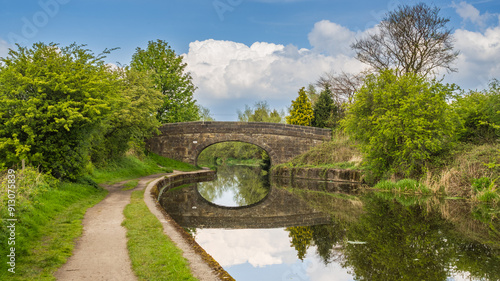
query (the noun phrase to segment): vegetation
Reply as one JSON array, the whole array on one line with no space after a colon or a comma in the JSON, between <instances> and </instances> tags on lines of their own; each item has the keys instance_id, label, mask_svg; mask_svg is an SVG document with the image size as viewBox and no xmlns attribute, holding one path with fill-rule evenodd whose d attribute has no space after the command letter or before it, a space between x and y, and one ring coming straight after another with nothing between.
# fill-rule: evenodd
<instances>
[{"instance_id":1,"label":"vegetation","mask_svg":"<svg viewBox=\"0 0 500 281\"><path fill-rule=\"evenodd\" d=\"M299 90L299 95L296 100L292 101L292 105L290 111L290 115L285 118L288 124L307 126L310 126L314 116L312 105L305 91L304 87Z\"/></svg>"},{"instance_id":2,"label":"vegetation","mask_svg":"<svg viewBox=\"0 0 500 281\"><path fill-rule=\"evenodd\" d=\"M5 125L0 127L0 169L12 166L22 160L51 174L58 178L74 179L84 173L84 168L89 161L92 137L99 128L102 121L110 115L111 107L110 102L118 99L117 76L104 64L103 56L96 56L82 46L74 44L67 47L60 47L55 44L36 43L30 48L18 46L18 51L10 50L8 57L0 59L0 122Z\"/></svg>"},{"instance_id":3,"label":"vegetation","mask_svg":"<svg viewBox=\"0 0 500 281\"><path fill-rule=\"evenodd\" d=\"M321 167L344 168L348 168L361 169L361 154L356 147L356 143L351 140L349 136L339 130L333 132L334 133L331 141L323 143L296 157L284 165L295 167Z\"/></svg>"},{"instance_id":4,"label":"vegetation","mask_svg":"<svg viewBox=\"0 0 500 281\"><path fill-rule=\"evenodd\" d=\"M87 184L60 182L49 175L40 173L31 167L16 172L16 182L17 188L15 214L16 222L16 238L14 246L16 250L16 270L14 275L7 271L7 263L3 262L0 265L0 280L54 280L52 274L62 265L71 254L74 247L75 239L82 234L82 220L86 210L104 198L107 193L105 190ZM9 217L7 205L7 178L4 171L1 175L0 204L0 217L5 218ZM7 236L9 232L6 228L7 224L2 224L0 235L1 241L8 241ZM0 252L4 258L7 254L8 243L0 243Z\"/></svg>"},{"instance_id":5,"label":"vegetation","mask_svg":"<svg viewBox=\"0 0 500 281\"><path fill-rule=\"evenodd\" d=\"M15 215L17 220L16 225L16 273L11 280L27 280L54 279L52 275L58 268L64 264L73 251L75 239L82 234L82 220L86 210L104 198L107 192L98 186L97 183L112 183L166 171L159 167L157 163L170 163L169 169L184 170L193 170L194 166L157 156L153 157L158 161L148 157L141 160L132 155L125 157L119 158L102 168L94 168L91 174L81 178L75 183L61 181L48 174L44 174L29 166L16 172L16 200ZM9 217L7 205L9 200L7 188L8 181L7 172L3 171L1 175L0 204L0 217L5 218ZM3 224L0 233L0 239L8 241L7 224ZM0 279L4 280L2 273L7 275L6 263L1 263L0 268ZM0 252L4 257L7 253L7 243L0 243ZM133 180L124 186L132 190L137 184L138 180Z\"/></svg>"},{"instance_id":6,"label":"vegetation","mask_svg":"<svg viewBox=\"0 0 500 281\"><path fill-rule=\"evenodd\" d=\"M241 142L225 142L212 145L203 150L198 157L198 164L208 166L214 166L222 164L227 163L233 159L244 160L256 159L261 161L261 162L267 158L267 152L261 148L255 145Z\"/></svg>"},{"instance_id":7,"label":"vegetation","mask_svg":"<svg viewBox=\"0 0 500 281\"><path fill-rule=\"evenodd\" d=\"M313 107L313 114L314 118L311 125L315 127L326 128L333 128L337 126L340 118L340 109L334 102L332 98L332 94L328 85L327 85L323 91L320 94L317 101Z\"/></svg>"},{"instance_id":8,"label":"vegetation","mask_svg":"<svg viewBox=\"0 0 500 281\"><path fill-rule=\"evenodd\" d=\"M196 100L193 99L193 95L196 88L192 82L191 74L184 72L187 64L182 62L182 56L177 56L168 43L162 40L148 42L148 47L144 50L138 47L132 57L131 68L143 72L151 77L155 86L162 94L163 103L158 110L156 116L161 123L168 123L190 121L195 121L199 119L199 108L196 104Z\"/></svg>"},{"instance_id":9,"label":"vegetation","mask_svg":"<svg viewBox=\"0 0 500 281\"><path fill-rule=\"evenodd\" d=\"M358 40L351 46L357 54L357 59L369 65L377 72L393 69L396 76L402 76L411 73L426 76L433 73L438 68L443 68L449 71L457 71L451 65L460 52L453 52L453 40L451 30L445 27L450 20L439 16L440 8L432 7L424 3L413 5L401 5L396 10L388 12L379 25L376 33L370 35L366 38Z\"/></svg>"},{"instance_id":10,"label":"vegetation","mask_svg":"<svg viewBox=\"0 0 500 281\"><path fill-rule=\"evenodd\" d=\"M370 170L375 178L380 178L388 173L398 176L416 177L422 174L432 159L447 150L453 142L456 129L456 118L452 113L446 100L451 96L455 87L434 81L428 81L422 77L411 73L398 77L391 71L383 71L379 76L369 75L360 91L356 95L354 104L349 109L344 125L346 129L359 143L359 147Z\"/></svg>"},{"instance_id":11,"label":"vegetation","mask_svg":"<svg viewBox=\"0 0 500 281\"><path fill-rule=\"evenodd\" d=\"M253 108L251 108L247 105L245 105L245 110L242 112L238 110L238 120L242 122L258 122L279 123L284 123L285 119L284 116L284 112L280 112L274 108L272 111L266 101L256 102Z\"/></svg>"},{"instance_id":12,"label":"vegetation","mask_svg":"<svg viewBox=\"0 0 500 281\"><path fill-rule=\"evenodd\" d=\"M191 273L187 262L182 253L168 237L163 234L163 227L156 217L151 213L143 200L144 191L133 191L131 198L131 203L127 205L124 211L125 219L123 224L127 229L128 247L133 269L139 280L197 280Z\"/></svg>"}]
</instances>

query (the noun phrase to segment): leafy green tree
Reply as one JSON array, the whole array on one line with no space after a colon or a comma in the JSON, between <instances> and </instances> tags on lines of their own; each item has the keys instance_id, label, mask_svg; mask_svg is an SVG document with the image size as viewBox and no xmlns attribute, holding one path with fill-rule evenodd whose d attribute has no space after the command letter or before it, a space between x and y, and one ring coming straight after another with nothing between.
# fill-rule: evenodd
<instances>
[{"instance_id":1,"label":"leafy green tree","mask_svg":"<svg viewBox=\"0 0 500 281\"><path fill-rule=\"evenodd\" d=\"M312 122L312 126L316 127L325 128L330 128L335 127L338 120L339 111L337 107L332 98L332 95L328 84L320 94L317 102L315 103L313 108L314 118Z\"/></svg>"},{"instance_id":2,"label":"leafy green tree","mask_svg":"<svg viewBox=\"0 0 500 281\"><path fill-rule=\"evenodd\" d=\"M314 115L311 103L305 91L304 87L299 90L299 95L296 100L292 101L292 105L290 111L290 115L286 117L287 123L289 124L306 126L310 126L313 119Z\"/></svg>"},{"instance_id":3,"label":"leafy green tree","mask_svg":"<svg viewBox=\"0 0 500 281\"><path fill-rule=\"evenodd\" d=\"M163 103L156 116L161 123L166 123L190 121L195 121L199 119L199 109L193 96L194 92L196 88L192 82L192 78L190 74L185 72L187 64L183 62L183 57L176 55L168 43L162 40L150 41L146 49L137 48L132 58L131 68L148 73L152 78L157 89L159 89L163 96Z\"/></svg>"},{"instance_id":4,"label":"leafy green tree","mask_svg":"<svg viewBox=\"0 0 500 281\"><path fill-rule=\"evenodd\" d=\"M39 167L43 172L50 172L56 177L73 179L83 173L84 166L88 163L91 137L110 112L109 98L115 95L118 85L116 76L103 61L104 55L95 55L81 45L72 44L66 47L60 47L56 44L35 43L31 48L18 46L17 50L10 50L7 57L1 59L0 68L0 140L0 167L10 167L22 160L26 160L28 164Z\"/></svg>"},{"instance_id":5,"label":"leafy green tree","mask_svg":"<svg viewBox=\"0 0 500 281\"><path fill-rule=\"evenodd\" d=\"M92 143L92 162L98 165L102 165L106 164L107 160L116 158L122 156L131 148L135 148L136 151L141 151L144 146L144 140L158 131L158 127L161 125L156 116L162 101L162 96L160 92L156 90L150 77L143 72L128 68L124 68L117 71L122 78L120 81L120 94L111 100L113 110L109 116L103 121L100 130L94 136Z\"/></svg>"},{"instance_id":6,"label":"leafy green tree","mask_svg":"<svg viewBox=\"0 0 500 281\"><path fill-rule=\"evenodd\" d=\"M401 176L416 176L425 171L427 165L433 157L447 149L453 142L456 130L456 118L446 100L456 88L452 85L444 85L434 80L430 81L421 76L411 73L397 77L393 71L382 71L379 76L369 75L366 79L365 84L356 95L355 103L350 107L343 124L348 132L356 139L360 140L360 148L364 155L365 160L376 177L380 177L389 172Z\"/></svg>"},{"instance_id":7,"label":"leafy green tree","mask_svg":"<svg viewBox=\"0 0 500 281\"><path fill-rule=\"evenodd\" d=\"M271 110L267 102L265 101L259 101L261 102L256 102L253 108L251 108L247 105L245 105L245 110L242 112L238 110L238 118L240 122L261 122L278 123L282 123L284 120L284 112L280 112L275 109Z\"/></svg>"},{"instance_id":8,"label":"leafy green tree","mask_svg":"<svg viewBox=\"0 0 500 281\"><path fill-rule=\"evenodd\" d=\"M489 89L481 91L470 91L462 96L458 97L456 101L453 103L453 107L459 116L461 117L464 128L460 133L460 140L462 141L478 143L491 143L497 141L500 137L500 83L497 79L490 81Z\"/></svg>"}]
</instances>

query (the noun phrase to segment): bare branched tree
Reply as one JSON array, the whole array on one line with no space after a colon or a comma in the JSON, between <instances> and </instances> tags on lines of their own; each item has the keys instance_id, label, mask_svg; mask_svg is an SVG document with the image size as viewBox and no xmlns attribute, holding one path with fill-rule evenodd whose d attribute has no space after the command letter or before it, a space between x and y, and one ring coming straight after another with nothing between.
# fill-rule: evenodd
<instances>
[{"instance_id":1,"label":"bare branched tree","mask_svg":"<svg viewBox=\"0 0 500 281\"><path fill-rule=\"evenodd\" d=\"M360 89L363 84L363 81L366 75L365 72L354 74L343 72L339 74L335 74L334 72L329 72L331 73L326 73L317 80L316 84L317 86L323 88L329 87L332 93L332 97L336 104L340 107L342 107L342 105L352 103L354 98L355 93Z\"/></svg>"},{"instance_id":2,"label":"bare branched tree","mask_svg":"<svg viewBox=\"0 0 500 281\"><path fill-rule=\"evenodd\" d=\"M423 75L435 74L438 68L443 68L450 72L458 71L452 67L453 61L458 57L459 51L453 51L453 38L450 30L445 27L450 20L439 16L439 8L429 6L423 2L413 6L405 5L400 6L394 11L388 13L379 25L378 32L356 41L350 46L357 52L357 59L373 67L375 71L391 68L395 70L397 75L402 75L406 73L417 73Z\"/></svg>"}]
</instances>

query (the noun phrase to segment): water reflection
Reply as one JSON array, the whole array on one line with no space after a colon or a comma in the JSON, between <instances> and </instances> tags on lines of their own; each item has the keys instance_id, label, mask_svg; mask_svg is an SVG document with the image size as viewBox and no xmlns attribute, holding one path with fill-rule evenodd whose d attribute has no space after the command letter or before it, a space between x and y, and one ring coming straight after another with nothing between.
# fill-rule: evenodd
<instances>
[{"instance_id":1,"label":"water reflection","mask_svg":"<svg viewBox=\"0 0 500 281\"><path fill-rule=\"evenodd\" d=\"M166 210L171 209L178 223L193 227L192 233L198 243L210 254L237 280L440 280L500 280L500 227L498 206L476 205L457 200L447 200L431 197L398 196L391 193L376 193L354 194L346 192L346 188L335 188L329 183L316 183L308 181L304 184L274 181L269 195L258 205L246 208L238 220L229 213L221 213L216 222L219 228L213 228L214 216L218 210L201 211L200 203L189 198L197 195L190 192L191 186L165 195L176 200L163 200ZM242 228L243 220L252 221L260 219L268 223L256 229L248 229L248 225L255 227L254 221ZM206 223L191 224L195 215L211 217ZM313 217L317 215L321 223L304 222L303 217ZM229 177L221 182L231 181L231 171L222 175ZM271 206L281 206L271 212ZM249 191L240 194L255 194ZM260 182L254 179L247 182ZM325 189L336 192L324 192Z\"/></svg>"},{"instance_id":2,"label":"water reflection","mask_svg":"<svg viewBox=\"0 0 500 281\"><path fill-rule=\"evenodd\" d=\"M228 166L219 166L217 170L217 181L198 183L198 191L203 198L217 205L229 207L236 207L247 206L259 202L268 194L270 187L268 177L264 171L257 167L243 166L232 167Z\"/></svg>"}]
</instances>

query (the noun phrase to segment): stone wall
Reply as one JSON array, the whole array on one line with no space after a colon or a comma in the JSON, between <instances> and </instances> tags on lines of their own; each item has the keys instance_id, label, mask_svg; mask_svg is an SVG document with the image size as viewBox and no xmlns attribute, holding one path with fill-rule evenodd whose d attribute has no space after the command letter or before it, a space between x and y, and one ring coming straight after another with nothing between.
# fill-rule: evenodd
<instances>
[{"instance_id":1,"label":"stone wall","mask_svg":"<svg viewBox=\"0 0 500 281\"><path fill-rule=\"evenodd\" d=\"M196 165L198 155L207 147L216 143L232 141L237 141L249 143L256 145L262 148L269 154L272 165L280 164L287 162L294 157L307 151L313 147L331 139L331 130L312 127L272 123L250 122L184 122L167 124L160 127L161 134L148 140L147 143L149 150L160 155Z\"/></svg>"},{"instance_id":2,"label":"stone wall","mask_svg":"<svg viewBox=\"0 0 500 281\"><path fill-rule=\"evenodd\" d=\"M334 181L344 182L361 183L363 182L362 175L361 171L348 169L319 168L294 168L283 166L279 166L281 167L276 167L271 170L271 175L274 177L288 178L295 179L309 179L313 180Z\"/></svg>"}]
</instances>

